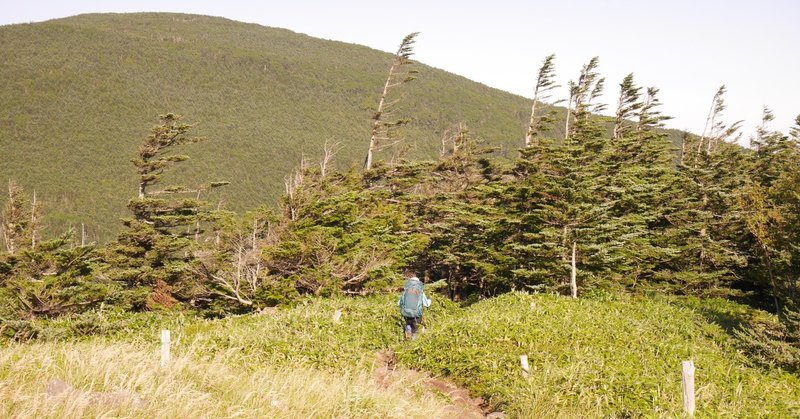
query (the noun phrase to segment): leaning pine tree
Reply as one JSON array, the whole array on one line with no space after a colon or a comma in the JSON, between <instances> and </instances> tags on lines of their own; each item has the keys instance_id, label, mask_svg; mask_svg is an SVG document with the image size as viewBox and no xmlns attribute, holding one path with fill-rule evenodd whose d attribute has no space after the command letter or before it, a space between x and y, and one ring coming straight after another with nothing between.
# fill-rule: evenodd
<instances>
[{"instance_id":1,"label":"leaning pine tree","mask_svg":"<svg viewBox=\"0 0 800 419\"><path fill-rule=\"evenodd\" d=\"M790 136L768 129L768 123L774 119L770 110L764 107L762 122L751 142L753 153L749 156L753 163L749 183L737 191L737 202L742 211L751 243L748 277L758 286L770 290L776 313L783 315L784 307L797 310L800 300L798 283L800 279L800 252L797 245L800 216L800 181L800 139L796 131Z\"/></svg>"},{"instance_id":2,"label":"leaning pine tree","mask_svg":"<svg viewBox=\"0 0 800 419\"><path fill-rule=\"evenodd\" d=\"M379 102L377 109L373 116L373 123L364 168L367 170L371 169L374 161L374 154L379 151L395 145L398 141L396 129L401 126L407 124L410 120L404 118L393 120L386 120L400 99L390 99L390 93L397 87L414 80L418 71L412 68L413 62L410 58L413 54L413 45L418 32L414 32L404 37L394 56Z\"/></svg>"}]
</instances>

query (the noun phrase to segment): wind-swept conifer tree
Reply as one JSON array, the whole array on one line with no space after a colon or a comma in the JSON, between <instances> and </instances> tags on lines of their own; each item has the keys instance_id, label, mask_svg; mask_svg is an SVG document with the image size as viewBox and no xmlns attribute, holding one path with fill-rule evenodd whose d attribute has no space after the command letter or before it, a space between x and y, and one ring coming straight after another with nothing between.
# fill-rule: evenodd
<instances>
[{"instance_id":1,"label":"wind-swept conifer tree","mask_svg":"<svg viewBox=\"0 0 800 419\"><path fill-rule=\"evenodd\" d=\"M364 165L365 170L372 169L374 154L378 151L393 146L399 141L397 137L396 128L406 124L411 121L404 118L386 121L394 106L399 102L401 98L389 99L390 93L397 87L414 80L418 71L412 68L413 62L410 58L413 54L413 45L419 32L413 32L404 38L395 54L387 76L377 109L373 116L373 124Z\"/></svg>"},{"instance_id":2,"label":"wind-swept conifer tree","mask_svg":"<svg viewBox=\"0 0 800 419\"><path fill-rule=\"evenodd\" d=\"M614 128L613 133L613 138L617 140L623 137L632 130L631 126L632 124L629 120L642 105L639 101L641 88L634 85L632 72L625 77L620 85L620 93L617 106Z\"/></svg>"},{"instance_id":3,"label":"wind-swept conifer tree","mask_svg":"<svg viewBox=\"0 0 800 419\"><path fill-rule=\"evenodd\" d=\"M551 120L545 116L537 116L536 112L538 104L546 100L551 97L550 91L560 86L556 84L553 79L555 75L554 62L555 54L551 54L545 58L538 72L531 109L530 119L525 138L524 146L529 147L534 140L536 133L544 129L543 124Z\"/></svg>"},{"instance_id":4,"label":"wind-swept conifer tree","mask_svg":"<svg viewBox=\"0 0 800 419\"><path fill-rule=\"evenodd\" d=\"M682 148L692 154L682 156L682 164L679 168L683 186L677 211L670 217L674 228L670 230L671 240L679 249L677 256L671 263L674 271L677 285L685 290L716 289L722 291L721 286L728 285L747 262L743 252L745 228L735 197L735 191L747 182L748 170L744 152L735 142L739 137L740 121L727 126L722 119L722 112L725 108L724 95L726 87L722 86L715 94L703 133L692 146Z\"/></svg>"},{"instance_id":5,"label":"wind-swept conifer tree","mask_svg":"<svg viewBox=\"0 0 800 419\"><path fill-rule=\"evenodd\" d=\"M224 185L229 182L213 182L204 186L193 188L173 184L154 191L148 188L161 184L163 173L173 164L189 160L188 155L172 154L175 147L200 141L202 139L188 136L191 126L180 122L180 117L173 114L160 116L160 122L143 141L133 162L139 175L138 196L129 202L128 206L133 216L122 221L128 229L120 234L116 244L106 256L107 262L114 267L108 275L125 285L135 307L139 308L170 307L180 301L192 302L194 298L203 293L203 288L187 269L193 258L192 251L197 241L199 221L213 220L213 213L206 203L196 198L198 192Z\"/></svg>"}]
</instances>

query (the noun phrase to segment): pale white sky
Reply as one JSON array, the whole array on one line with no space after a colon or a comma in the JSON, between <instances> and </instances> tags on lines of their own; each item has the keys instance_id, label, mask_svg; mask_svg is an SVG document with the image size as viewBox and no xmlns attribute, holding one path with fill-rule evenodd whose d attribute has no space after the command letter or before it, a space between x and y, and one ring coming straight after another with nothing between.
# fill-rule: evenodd
<instances>
[{"instance_id":1,"label":"pale white sky","mask_svg":"<svg viewBox=\"0 0 800 419\"><path fill-rule=\"evenodd\" d=\"M660 87L663 113L676 117L667 126L701 132L713 95L721 84L728 86L726 121L744 120L745 140L758 124L763 104L772 108L777 118L772 127L786 132L799 112L800 83L797 76L800 72L800 1L792 0L604 0L529 0L457 1L413 0L388 2L355 0L227 1L172 0L168 1L29 0L6 2L0 15L0 24L34 22L92 12L167 11L210 15L288 29L317 37L360 44L384 51L394 51L404 34L421 31L415 50L419 61L516 94L530 97L537 70L544 56L555 52L558 81L564 86L569 79L576 79L581 65L597 54L600 58L600 71L606 78L606 93L601 99L613 110L620 80L632 71L639 85ZM553 94L557 100L567 96L565 86Z\"/></svg>"}]
</instances>

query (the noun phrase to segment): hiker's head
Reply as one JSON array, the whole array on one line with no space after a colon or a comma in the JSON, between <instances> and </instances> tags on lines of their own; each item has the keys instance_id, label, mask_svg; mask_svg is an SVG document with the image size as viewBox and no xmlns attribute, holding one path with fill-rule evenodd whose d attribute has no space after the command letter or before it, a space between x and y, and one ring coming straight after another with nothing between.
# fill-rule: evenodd
<instances>
[{"instance_id":1,"label":"hiker's head","mask_svg":"<svg viewBox=\"0 0 800 419\"><path fill-rule=\"evenodd\" d=\"M408 279L413 278L421 279L414 270L408 268L403 271L403 276Z\"/></svg>"}]
</instances>

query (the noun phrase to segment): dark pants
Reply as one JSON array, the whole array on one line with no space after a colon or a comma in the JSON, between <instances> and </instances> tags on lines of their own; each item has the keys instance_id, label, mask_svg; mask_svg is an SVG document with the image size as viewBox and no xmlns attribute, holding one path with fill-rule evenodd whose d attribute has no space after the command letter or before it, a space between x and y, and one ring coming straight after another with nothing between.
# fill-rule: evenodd
<instances>
[{"instance_id":1,"label":"dark pants","mask_svg":"<svg viewBox=\"0 0 800 419\"><path fill-rule=\"evenodd\" d=\"M406 325L411 326L411 328L412 334L416 334L418 326L421 322L423 317L419 316L421 317L404 317Z\"/></svg>"}]
</instances>

